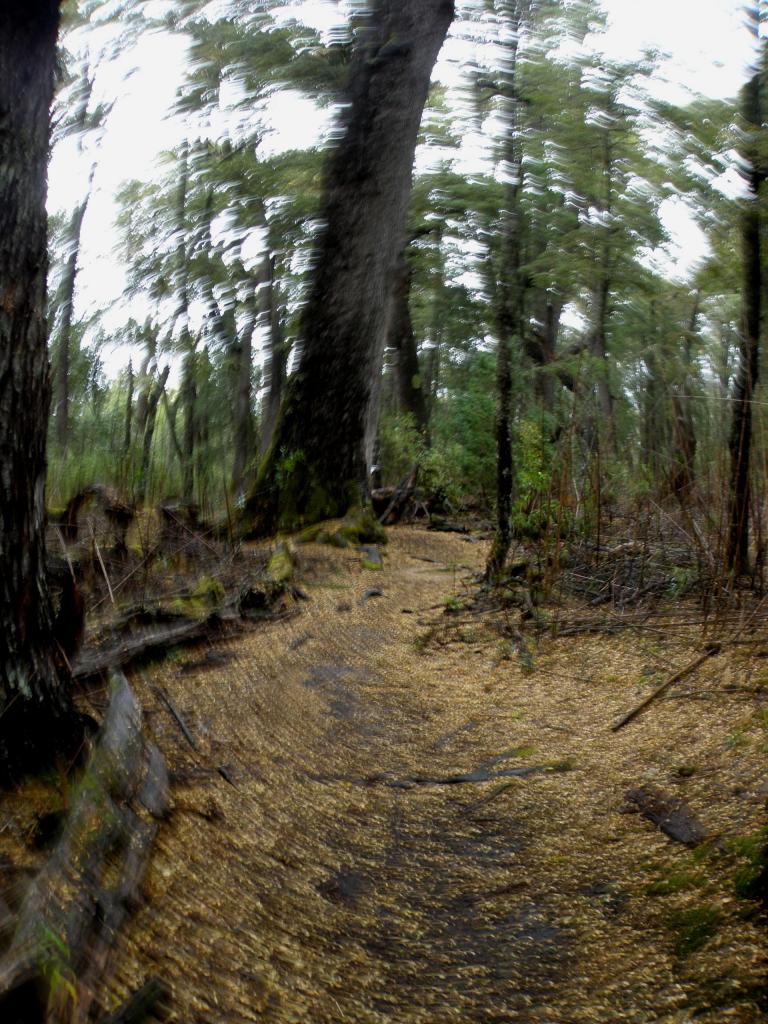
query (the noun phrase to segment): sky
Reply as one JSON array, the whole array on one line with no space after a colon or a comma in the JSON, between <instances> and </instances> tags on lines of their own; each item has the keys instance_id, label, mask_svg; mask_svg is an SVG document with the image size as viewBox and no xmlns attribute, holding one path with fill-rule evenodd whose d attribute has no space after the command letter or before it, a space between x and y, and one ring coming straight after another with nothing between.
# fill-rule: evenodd
<instances>
[{"instance_id":1,"label":"sky","mask_svg":"<svg viewBox=\"0 0 768 1024\"><path fill-rule=\"evenodd\" d=\"M85 221L76 307L79 314L87 314L97 307L108 307L105 328L116 327L126 319L119 302L125 282L119 260L114 256L114 194L124 180L151 178L156 154L179 143L182 127L167 118L183 66L185 49L183 37L157 33L144 38L132 60L139 66L127 82L123 81L127 65L116 62L104 75L103 88L119 96L100 147L94 189ZM602 0L608 16L608 29L600 45L611 57L630 60L650 46L664 55L654 88L661 96L683 104L696 93L722 98L735 95L746 78L754 44L744 23L743 0ZM79 155L72 143L54 150L49 175L49 210L67 210L75 204L86 180L89 155ZM703 238L682 204L667 203L664 212L665 224L674 237L666 259L674 276L682 277L705 250ZM322 127L320 117L309 103L282 98L276 102L275 116L282 129L272 144L286 148L310 143ZM455 77L455 61L462 59L458 42L448 40L437 74L443 79ZM320 28L333 22L335 4L329 0L311 0L309 5ZM128 360L125 352L104 353L107 372L113 373Z\"/></svg>"}]
</instances>

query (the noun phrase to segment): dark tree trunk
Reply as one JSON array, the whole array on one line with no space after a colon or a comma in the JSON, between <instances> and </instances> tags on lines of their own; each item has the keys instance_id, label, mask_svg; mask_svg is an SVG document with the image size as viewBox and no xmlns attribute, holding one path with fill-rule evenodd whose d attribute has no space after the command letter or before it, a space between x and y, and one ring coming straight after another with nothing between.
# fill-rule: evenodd
<instances>
[{"instance_id":1,"label":"dark tree trunk","mask_svg":"<svg viewBox=\"0 0 768 1024\"><path fill-rule=\"evenodd\" d=\"M657 481L665 476L662 456L668 449L668 425L666 412L665 389L659 370L655 349L655 339L648 344L644 360L646 369L645 376L645 391L643 399L642 443L643 459L653 481Z\"/></svg>"},{"instance_id":2,"label":"dark tree trunk","mask_svg":"<svg viewBox=\"0 0 768 1024\"><path fill-rule=\"evenodd\" d=\"M758 378L761 314L761 264L760 215L758 205L758 195L765 176L756 165L757 155L749 151L743 154L748 167L747 176L751 195L744 209L742 224L742 326L739 342L739 362L734 389L729 443L730 463L730 503L726 558L728 568L737 575L748 571L749 510L750 500L750 462L752 442L752 403ZM755 75L743 90L743 115L749 130L755 132L761 128L760 75Z\"/></svg>"},{"instance_id":3,"label":"dark tree trunk","mask_svg":"<svg viewBox=\"0 0 768 1024\"><path fill-rule=\"evenodd\" d=\"M675 467L672 483L672 488L677 497L685 503L689 500L695 481L695 467L697 440L692 411L691 394L693 384L691 372L692 358L692 340L695 332L699 309L699 293L695 294L694 305L683 343L683 365L682 380L673 388L672 403L675 445L672 454L672 460Z\"/></svg>"},{"instance_id":4,"label":"dark tree trunk","mask_svg":"<svg viewBox=\"0 0 768 1024\"><path fill-rule=\"evenodd\" d=\"M88 205L96 167L95 162L91 168L86 195L74 211L71 218L67 235L67 260L57 299L60 312L60 318L56 351L56 365L54 407L57 444L62 451L66 449L69 435L69 396L70 352L72 341L72 323L82 227Z\"/></svg>"},{"instance_id":5,"label":"dark tree trunk","mask_svg":"<svg viewBox=\"0 0 768 1024\"><path fill-rule=\"evenodd\" d=\"M260 453L264 457L269 449L278 420L286 385L289 348L289 344L284 335L278 290L275 278L275 261L272 255L266 254L259 278L261 289L257 308L260 322L267 327L267 346L264 371L266 392L261 422Z\"/></svg>"},{"instance_id":6,"label":"dark tree trunk","mask_svg":"<svg viewBox=\"0 0 768 1024\"><path fill-rule=\"evenodd\" d=\"M73 738L73 718L63 661L54 649L53 614L45 576L45 516L44 493L46 428L50 402L46 340L46 179L49 141L49 111L53 90L59 10L58 0L6 0L0 7L0 382L0 717L0 774L7 777L20 770L33 769Z\"/></svg>"},{"instance_id":7,"label":"dark tree trunk","mask_svg":"<svg viewBox=\"0 0 768 1024\"><path fill-rule=\"evenodd\" d=\"M196 440L198 435L197 406L196 354L193 350L193 344L189 330L185 327L182 333L182 346L186 353L183 364L180 391L181 402L184 413L184 428L181 445L183 458L182 463L182 498L187 503L192 503L194 494L194 465L196 446Z\"/></svg>"},{"instance_id":8,"label":"dark tree trunk","mask_svg":"<svg viewBox=\"0 0 768 1024\"><path fill-rule=\"evenodd\" d=\"M82 225L90 197L96 166L93 162L84 198L73 211L65 241L66 262L56 299L60 317L57 342L54 402L53 409L57 443L62 451L66 448L69 429L69 383L71 332L72 318ZM86 67L83 79L83 87L72 122L72 129L78 136L79 149L82 154L82 134L85 130L94 83Z\"/></svg>"},{"instance_id":9,"label":"dark tree trunk","mask_svg":"<svg viewBox=\"0 0 768 1024\"><path fill-rule=\"evenodd\" d=\"M137 490L137 504L143 503L146 497L148 482L151 451L158 405L161 397L164 392L165 386L170 370L170 366L166 366L157 381L150 388L148 385L148 394L146 406L146 416L143 435L141 460Z\"/></svg>"},{"instance_id":10,"label":"dark tree trunk","mask_svg":"<svg viewBox=\"0 0 768 1024\"><path fill-rule=\"evenodd\" d=\"M245 472L253 440L253 427L251 402L252 388L253 336L255 329L255 316L251 322L247 323L238 337L234 348L235 366L235 398L233 414L234 453L232 477L233 489L236 500L240 500L244 495Z\"/></svg>"},{"instance_id":11,"label":"dark tree trunk","mask_svg":"<svg viewBox=\"0 0 768 1024\"><path fill-rule=\"evenodd\" d=\"M610 291L609 267L609 254L604 254L600 280L592 295L592 320L590 336L590 351L595 361L597 376L595 385L597 397L597 407L601 428L594 431L593 437L603 439L607 450L616 453L616 441L614 425L614 401L610 386L606 332L607 334L608 303Z\"/></svg>"},{"instance_id":12,"label":"dark tree trunk","mask_svg":"<svg viewBox=\"0 0 768 1024\"><path fill-rule=\"evenodd\" d=\"M410 311L411 269L403 252L398 259L395 271L390 327L389 344L395 354L394 366L397 389L397 403L400 410L412 415L415 426L426 440L428 433L428 413L417 349Z\"/></svg>"},{"instance_id":13,"label":"dark tree trunk","mask_svg":"<svg viewBox=\"0 0 768 1024\"><path fill-rule=\"evenodd\" d=\"M572 374L564 367L558 365L557 341L563 305L562 299L556 297L550 292L543 292L539 303L540 307L537 318L541 327L527 331L524 336L524 352L537 369L535 380L536 397L541 408L548 414L552 415L555 410L555 382L559 381L566 388L573 391L576 385ZM579 354L566 351L563 356Z\"/></svg>"},{"instance_id":14,"label":"dark tree trunk","mask_svg":"<svg viewBox=\"0 0 768 1024\"><path fill-rule=\"evenodd\" d=\"M183 356L182 374L180 388L181 403L184 415L184 430L182 438L182 498L187 503L192 503L194 491L194 466L197 430L196 415L197 394L196 371L196 342L189 329L189 279L187 225L187 208L189 184L189 145L185 141L181 147L179 181L177 196L177 276L178 300L177 319L181 324L179 348Z\"/></svg>"},{"instance_id":15,"label":"dark tree trunk","mask_svg":"<svg viewBox=\"0 0 768 1024\"><path fill-rule=\"evenodd\" d=\"M381 365L388 325L393 271L403 240L417 135L433 66L453 16L453 0L424 0L417 5L408 0L378 0L361 34L352 65L342 133L326 167L323 230L317 248L313 280L300 328L300 366L289 383L280 422L246 510L250 526L260 533L341 514L368 501L368 457L377 416Z\"/></svg>"},{"instance_id":16,"label":"dark tree trunk","mask_svg":"<svg viewBox=\"0 0 768 1024\"><path fill-rule=\"evenodd\" d=\"M517 125L517 100L509 98L505 115L504 163L507 180L501 231L501 256L495 289L497 353L496 397L497 401L495 433L497 470L496 493L496 530L486 569L486 576L490 582L498 582L503 572L512 539L511 517L514 485L514 470L512 449L513 395L512 376L513 350L522 348L523 294L521 267L519 196L522 172L522 163ZM507 24L511 37L505 93L514 97L518 38L521 24L522 4L514 0L506 4Z\"/></svg>"},{"instance_id":17,"label":"dark tree trunk","mask_svg":"<svg viewBox=\"0 0 768 1024\"><path fill-rule=\"evenodd\" d=\"M125 411L123 447L123 458L127 463L130 453L132 434L133 398L134 390L134 376L133 372L132 361L129 361L127 372L127 391Z\"/></svg>"}]
</instances>

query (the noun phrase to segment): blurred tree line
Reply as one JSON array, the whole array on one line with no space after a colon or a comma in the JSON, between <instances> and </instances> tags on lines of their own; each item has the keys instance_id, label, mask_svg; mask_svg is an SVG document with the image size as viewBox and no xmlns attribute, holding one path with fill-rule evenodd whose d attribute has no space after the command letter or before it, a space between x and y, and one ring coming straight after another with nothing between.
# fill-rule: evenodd
<instances>
[{"instance_id":1,"label":"blurred tree line","mask_svg":"<svg viewBox=\"0 0 768 1024\"><path fill-rule=\"evenodd\" d=\"M369 392L360 442L381 483L394 485L418 465L424 504L496 516L498 537L491 563L501 569L512 537L599 529L601 512L612 507L672 506L720 562L741 573L764 557L765 432L758 380L762 284L763 52L754 9L755 75L742 97L730 102L698 98L682 109L656 98L657 54L621 64L600 49L604 15L593 0L470 0L457 6L449 54L459 54L444 82L433 81L424 111L404 237L386 275L386 302L377 315L387 336L354 387ZM304 25L295 5L180 0L176 3L125 5L82 0L67 6L55 138L74 140L83 157L82 190L75 209L51 219L50 327L54 390L49 453L49 501L60 505L82 485L99 480L141 503L177 495L216 517L228 503L254 513L271 486L308 495L312 437L330 432L340 407L331 390L345 368L307 370L312 330L325 313L312 284L329 258L316 256L328 223L326 164L342 141L348 84L358 63L403 59L411 39L379 40L366 57L365 19L360 11L326 32ZM103 310L80 317L77 296L80 240L112 105L98 85L104 68L149 30L183 33L189 50L173 116L184 120L184 140L161 159L152 181L126 181L116 198L118 246L127 281L124 324L107 329ZM306 149L283 151L269 145L273 98L286 90L336 115L328 138ZM684 204L706 235L710 254L692 271L665 255L663 204ZM299 420L324 404L328 421L318 419L302 441L279 425L297 403ZM113 380L103 372L105 347L130 345L130 365ZM268 526L289 523L276 511ZM340 511L329 498L322 513Z\"/></svg>"}]
</instances>

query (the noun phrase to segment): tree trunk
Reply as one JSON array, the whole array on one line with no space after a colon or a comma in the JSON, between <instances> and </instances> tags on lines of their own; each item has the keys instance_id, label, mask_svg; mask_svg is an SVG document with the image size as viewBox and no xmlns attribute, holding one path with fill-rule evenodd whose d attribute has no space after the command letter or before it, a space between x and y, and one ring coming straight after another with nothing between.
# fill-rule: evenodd
<instances>
[{"instance_id":1,"label":"tree trunk","mask_svg":"<svg viewBox=\"0 0 768 1024\"><path fill-rule=\"evenodd\" d=\"M232 474L233 490L236 501L240 501L244 496L245 471L253 439L252 401L253 337L256 325L254 316L251 322L246 323L236 342L234 354L235 358L234 448L233 470Z\"/></svg>"},{"instance_id":2,"label":"tree trunk","mask_svg":"<svg viewBox=\"0 0 768 1024\"><path fill-rule=\"evenodd\" d=\"M177 196L177 233L176 266L178 298L177 320L181 322L179 349L183 356L182 375L180 389L181 403L184 414L184 430L182 440L182 498L187 503L192 503L194 492L194 464L197 428L196 421L196 343L189 329L189 279L187 225L187 209L189 182L189 144L185 141L181 146L179 180Z\"/></svg>"},{"instance_id":3,"label":"tree trunk","mask_svg":"<svg viewBox=\"0 0 768 1024\"><path fill-rule=\"evenodd\" d=\"M157 381L148 391L148 396L146 406L146 417L143 436L141 461L137 491L137 504L142 504L146 497L148 481L151 450L158 405L170 371L170 366L166 366Z\"/></svg>"},{"instance_id":4,"label":"tree trunk","mask_svg":"<svg viewBox=\"0 0 768 1024\"><path fill-rule=\"evenodd\" d=\"M36 767L76 736L64 662L54 649L52 608L45 576L45 515L44 492L46 428L50 402L48 374L46 306L46 178L49 142L49 112L53 91L59 11L58 0L6 0L0 7L0 109L3 115L0 136L0 454L0 746L0 774L5 777Z\"/></svg>"},{"instance_id":5,"label":"tree trunk","mask_svg":"<svg viewBox=\"0 0 768 1024\"><path fill-rule=\"evenodd\" d=\"M602 428L594 432L593 437L604 439L606 450L616 453L616 443L613 408L614 402L610 386L606 334L610 282L607 269L609 258L607 253L604 257L604 264L599 283L592 293L592 320L590 336L590 351L596 365L597 377L595 386L597 397L597 408Z\"/></svg>"},{"instance_id":6,"label":"tree trunk","mask_svg":"<svg viewBox=\"0 0 768 1024\"><path fill-rule=\"evenodd\" d=\"M742 326L739 342L739 362L734 389L729 447L730 459L730 501L726 559L728 568L737 575L748 571L749 510L750 498L750 461L752 441L752 403L758 378L761 307L761 249L758 195L765 176L756 165L757 154L746 151L743 155L748 168L746 172L751 195L745 206L742 223ZM760 75L755 75L745 87L743 93L743 115L749 130L756 132L761 128Z\"/></svg>"},{"instance_id":7,"label":"tree trunk","mask_svg":"<svg viewBox=\"0 0 768 1024\"><path fill-rule=\"evenodd\" d=\"M196 407L197 403L196 358L190 332L185 327L182 334L182 346L186 353L184 358L180 391L182 407L184 411L184 429L182 439L182 498L187 503L192 503L194 494L194 465L197 431Z\"/></svg>"},{"instance_id":8,"label":"tree trunk","mask_svg":"<svg viewBox=\"0 0 768 1024\"><path fill-rule=\"evenodd\" d=\"M260 321L267 326L267 346L265 358L264 382L266 389L261 422L260 447L260 455L265 456L269 449L279 417L280 409L284 394L287 376L289 345L284 335L277 284L275 280L275 261L272 255L266 253L259 278L261 291L257 308Z\"/></svg>"},{"instance_id":9,"label":"tree trunk","mask_svg":"<svg viewBox=\"0 0 768 1024\"><path fill-rule=\"evenodd\" d=\"M134 389L134 377L132 363L130 358L127 370L127 391L125 411L123 447L123 458L126 464L130 454L132 434L133 399Z\"/></svg>"},{"instance_id":10,"label":"tree trunk","mask_svg":"<svg viewBox=\"0 0 768 1024\"><path fill-rule=\"evenodd\" d=\"M58 333L55 384L55 400L54 405L57 443L62 452L66 449L69 433L69 393L70 349L72 342L72 322L82 227L89 201L96 168L95 162L91 167L86 194L74 211L70 221L67 240L67 261L58 296L60 319Z\"/></svg>"},{"instance_id":11,"label":"tree trunk","mask_svg":"<svg viewBox=\"0 0 768 1024\"><path fill-rule=\"evenodd\" d=\"M402 251L398 258L395 274L389 340L389 344L395 353L395 374L399 410L411 414L415 425L422 436L428 438L428 415L414 332L410 312L411 270L405 255Z\"/></svg>"},{"instance_id":12,"label":"tree trunk","mask_svg":"<svg viewBox=\"0 0 768 1024\"><path fill-rule=\"evenodd\" d=\"M695 295L693 308L683 342L683 364L682 380L673 388L672 401L675 447L671 457L675 467L672 483L672 490L683 503L687 503L693 490L695 479L695 464L697 441L691 406L692 377L691 373L692 355L692 343L699 311L699 296L698 291Z\"/></svg>"},{"instance_id":13,"label":"tree trunk","mask_svg":"<svg viewBox=\"0 0 768 1024\"><path fill-rule=\"evenodd\" d=\"M433 66L453 16L453 0L424 0L417 6L409 0L378 0L362 29L352 64L342 132L326 168L322 234L317 247L314 276L300 327L300 366L289 383L281 417L268 454L247 505L248 525L256 532L265 533L341 514L368 501L368 455L377 415L382 354L388 330L392 272L403 241L417 135Z\"/></svg>"},{"instance_id":14,"label":"tree trunk","mask_svg":"<svg viewBox=\"0 0 768 1024\"><path fill-rule=\"evenodd\" d=\"M495 290L497 350L497 372L496 381L497 401L495 433L497 470L496 491L496 531L486 567L486 577L491 582L497 582L502 575L512 540L511 519L514 483L514 470L512 450L512 375L513 347L522 348L522 298L519 195L522 175L522 157L517 127L517 102L514 98L517 53L522 11L520 2L513 0L506 5L507 26L511 39L504 92L509 97L504 118L506 137L504 143L504 159L506 179L502 225L501 254Z\"/></svg>"}]
</instances>

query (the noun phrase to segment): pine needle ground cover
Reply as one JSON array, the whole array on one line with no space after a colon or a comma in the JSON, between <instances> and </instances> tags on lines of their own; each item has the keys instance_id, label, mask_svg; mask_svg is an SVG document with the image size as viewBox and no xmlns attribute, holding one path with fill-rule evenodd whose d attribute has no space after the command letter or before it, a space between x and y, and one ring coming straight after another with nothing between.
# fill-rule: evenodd
<instances>
[{"instance_id":1,"label":"pine needle ground cover","mask_svg":"<svg viewBox=\"0 0 768 1024\"><path fill-rule=\"evenodd\" d=\"M207 648L191 650L133 674L133 683L173 775L173 809L159 836L146 887L146 901L120 939L101 1001L114 1006L153 973L167 978L174 991L172 1020L189 1024L237 1024L254 1021L377 1024L491 1022L756 1022L765 1019L768 966L763 918L748 886L757 868L765 819L768 673L759 644L726 647L619 733L610 730L617 719L701 649L701 631L694 626L636 628L611 635L529 639L524 660L501 634L494 613L464 610L487 553L485 543L404 527L391 530L381 569L370 567L369 553L308 543L299 548L306 594L300 613ZM672 840L637 811L627 792L650 786L686 803L708 834L693 850ZM196 745L192 747L157 694L160 686L181 713Z\"/></svg>"}]
</instances>

